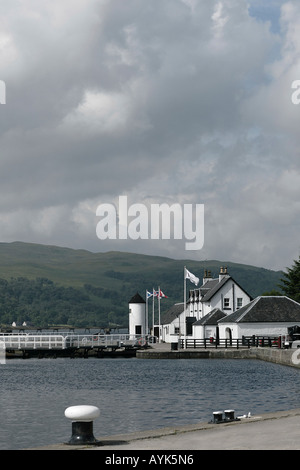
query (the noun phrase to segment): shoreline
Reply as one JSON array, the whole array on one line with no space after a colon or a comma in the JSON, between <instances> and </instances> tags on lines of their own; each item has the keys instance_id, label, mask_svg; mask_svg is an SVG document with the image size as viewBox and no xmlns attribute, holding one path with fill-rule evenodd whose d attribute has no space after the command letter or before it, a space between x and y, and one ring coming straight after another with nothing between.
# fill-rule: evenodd
<instances>
[{"instance_id":1,"label":"shoreline","mask_svg":"<svg viewBox=\"0 0 300 470\"><path fill-rule=\"evenodd\" d=\"M101 437L95 436L100 441L100 445L80 445L74 446L62 443L23 450L98 450L105 454L106 451L131 451L150 450L206 450L300 450L300 408L291 410L267 413L226 423L200 423L193 425L177 426L146 431Z\"/></svg>"}]
</instances>

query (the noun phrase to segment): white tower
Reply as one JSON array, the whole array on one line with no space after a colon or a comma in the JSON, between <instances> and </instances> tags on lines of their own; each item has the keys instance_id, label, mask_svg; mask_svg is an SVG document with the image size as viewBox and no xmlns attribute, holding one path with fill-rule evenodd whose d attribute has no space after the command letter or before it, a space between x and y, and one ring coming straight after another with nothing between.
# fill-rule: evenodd
<instances>
[{"instance_id":1,"label":"white tower","mask_svg":"<svg viewBox=\"0 0 300 470\"><path fill-rule=\"evenodd\" d=\"M139 293L136 293L129 302L129 334L136 335L140 335L138 334L145 335L146 333L146 314L145 307L146 303L144 299L140 295Z\"/></svg>"}]
</instances>

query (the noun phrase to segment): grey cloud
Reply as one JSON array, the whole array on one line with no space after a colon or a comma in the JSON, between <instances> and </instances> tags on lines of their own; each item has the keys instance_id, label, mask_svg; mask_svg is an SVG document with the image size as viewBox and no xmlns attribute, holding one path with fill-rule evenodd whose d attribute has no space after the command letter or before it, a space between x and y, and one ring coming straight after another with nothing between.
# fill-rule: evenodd
<instances>
[{"instance_id":1,"label":"grey cloud","mask_svg":"<svg viewBox=\"0 0 300 470\"><path fill-rule=\"evenodd\" d=\"M282 247L283 231L276 215L267 218L268 206L271 210L276 192L272 184L281 188L277 203L280 213L288 206L286 224L297 218L297 205L290 203L299 193L291 194L286 188L298 180L298 108L291 105L287 88L294 72L290 65L298 53L297 43L292 36L294 18L285 11L285 24L289 33L274 34L267 24L248 14L246 2L235 0L212 1L164 0L145 2L134 0L93 1L65 2L69 10L56 0L47 5L28 0L25 10L16 0L1 3L1 9L6 18L0 40L5 67L1 78L7 80L7 105L1 107L0 160L0 220L5 240L22 239L98 250L115 249L135 250L186 257L187 253L176 244L101 242L95 236L95 210L98 204L111 201L120 194L128 194L134 202L151 201L186 201L206 204L206 240L204 249L190 256L212 258L226 256L236 260L263 262L266 266L281 267L289 263L297 244L297 226L290 228L289 249ZM275 262L271 250L280 250L280 255ZM291 1L295 15L300 7ZM263 3L255 0L255 10Z\"/></svg>"}]
</instances>

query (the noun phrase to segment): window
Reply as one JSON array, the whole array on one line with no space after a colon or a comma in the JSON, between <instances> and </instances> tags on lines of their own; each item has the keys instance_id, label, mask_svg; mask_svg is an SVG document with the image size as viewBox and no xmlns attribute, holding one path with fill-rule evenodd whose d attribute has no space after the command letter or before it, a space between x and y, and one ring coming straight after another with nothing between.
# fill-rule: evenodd
<instances>
[{"instance_id":1,"label":"window","mask_svg":"<svg viewBox=\"0 0 300 470\"><path fill-rule=\"evenodd\" d=\"M230 299L228 298L224 298L224 309L229 309L230 307Z\"/></svg>"},{"instance_id":2,"label":"window","mask_svg":"<svg viewBox=\"0 0 300 470\"><path fill-rule=\"evenodd\" d=\"M179 327L175 327L175 329L174 333L176 334L180 334L180 328Z\"/></svg>"},{"instance_id":3,"label":"window","mask_svg":"<svg viewBox=\"0 0 300 470\"><path fill-rule=\"evenodd\" d=\"M135 328L135 333L136 335L140 335L142 332L142 326L140 325L136 325Z\"/></svg>"},{"instance_id":4,"label":"window","mask_svg":"<svg viewBox=\"0 0 300 470\"><path fill-rule=\"evenodd\" d=\"M243 305L243 298L237 298L237 309L241 308Z\"/></svg>"}]
</instances>

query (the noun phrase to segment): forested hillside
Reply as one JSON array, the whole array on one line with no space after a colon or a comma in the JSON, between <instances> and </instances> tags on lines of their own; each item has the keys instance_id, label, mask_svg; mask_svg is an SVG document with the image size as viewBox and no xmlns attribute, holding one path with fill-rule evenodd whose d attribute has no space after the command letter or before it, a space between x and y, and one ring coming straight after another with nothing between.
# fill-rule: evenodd
<instances>
[{"instance_id":1,"label":"forested hillside","mask_svg":"<svg viewBox=\"0 0 300 470\"><path fill-rule=\"evenodd\" d=\"M110 324L128 325L128 301L138 291L144 298L146 289L151 290L159 286L168 297L161 301L161 309L162 313L174 303L183 301L183 271L184 265L202 280L204 269L210 270L213 277L218 276L220 265L226 265L229 273L253 297L274 289L279 290L277 285L283 273L262 268L223 261L211 260L203 262L187 260L174 260L169 258L117 252L101 253L94 253L84 250L75 250L59 247L16 242L12 243L0 243L0 325L11 325L13 321L20 325L24 322L36 326L58 325L106 327ZM188 284L187 288L194 288L193 284Z\"/></svg>"},{"instance_id":2,"label":"forested hillside","mask_svg":"<svg viewBox=\"0 0 300 470\"><path fill-rule=\"evenodd\" d=\"M114 300L115 292L110 290L92 286L87 284L82 288L77 288L61 286L46 278L38 278L34 280L22 277L6 280L0 278L0 306L1 318L0 323L3 325L9 325L13 322L20 326L25 322L27 325L42 326L56 325L93 326L105 327L111 324L118 323L125 324L124 309L118 305Z\"/></svg>"}]
</instances>

